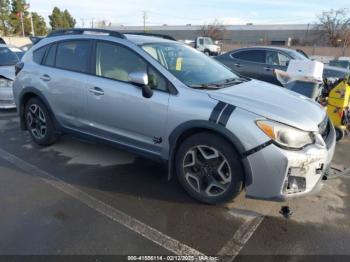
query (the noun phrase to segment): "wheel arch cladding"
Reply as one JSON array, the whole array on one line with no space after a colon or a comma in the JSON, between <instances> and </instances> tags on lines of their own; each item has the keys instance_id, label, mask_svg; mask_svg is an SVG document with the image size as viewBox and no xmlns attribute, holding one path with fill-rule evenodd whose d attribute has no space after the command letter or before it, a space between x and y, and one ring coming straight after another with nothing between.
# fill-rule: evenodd
<instances>
[{"instance_id":1,"label":"wheel arch cladding","mask_svg":"<svg viewBox=\"0 0 350 262\"><path fill-rule=\"evenodd\" d=\"M37 98L44 104L47 109L49 113L51 118L53 119L55 127L59 129L59 125L48 102L45 97L40 91L33 87L27 87L22 90L22 91L20 95L19 102L19 107L18 111L20 119L20 126L22 130L27 130L26 124L25 121L25 115L24 117L25 111L25 106L28 101L32 98L36 97Z\"/></svg>"},{"instance_id":2,"label":"wheel arch cladding","mask_svg":"<svg viewBox=\"0 0 350 262\"><path fill-rule=\"evenodd\" d=\"M246 161L244 161L242 157L245 150L242 144L238 138L231 132L223 126L210 121L202 120L193 120L184 123L178 126L171 134L169 138L169 142L170 150L169 149L168 177L169 181L171 179L174 173L174 166L175 156L181 142L192 135L203 132L210 132L214 134L218 135L222 137L230 143L232 147L237 153L240 158L242 166L244 173L245 185L250 184L251 178L250 169L247 165Z\"/></svg>"}]
</instances>

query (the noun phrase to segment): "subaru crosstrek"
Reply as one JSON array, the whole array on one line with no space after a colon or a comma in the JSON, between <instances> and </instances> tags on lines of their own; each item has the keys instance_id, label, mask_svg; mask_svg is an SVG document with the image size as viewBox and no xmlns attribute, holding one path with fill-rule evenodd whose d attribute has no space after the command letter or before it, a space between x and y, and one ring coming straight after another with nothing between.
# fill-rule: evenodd
<instances>
[{"instance_id":1,"label":"subaru crosstrek","mask_svg":"<svg viewBox=\"0 0 350 262\"><path fill-rule=\"evenodd\" d=\"M186 191L194 198L206 203L221 203L231 200L245 188L246 197L271 200L280 200L309 193L320 185L333 157L335 146L334 128L321 107L310 99L267 83L239 77L215 60L184 44L158 37L127 34L104 30L71 29L54 32L31 48L16 67L17 77L14 84L14 93L22 129L27 130L38 145L47 146L53 144L61 134L73 134L89 139L98 139L168 164L169 178L175 174Z\"/></svg>"}]
</instances>

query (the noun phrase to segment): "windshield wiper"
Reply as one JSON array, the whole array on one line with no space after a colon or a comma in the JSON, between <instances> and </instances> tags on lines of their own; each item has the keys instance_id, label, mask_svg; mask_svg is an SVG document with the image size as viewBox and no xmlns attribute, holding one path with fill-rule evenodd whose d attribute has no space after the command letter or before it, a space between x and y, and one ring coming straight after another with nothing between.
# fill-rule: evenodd
<instances>
[{"instance_id":1,"label":"windshield wiper","mask_svg":"<svg viewBox=\"0 0 350 262\"><path fill-rule=\"evenodd\" d=\"M229 78L222 81L218 82L203 84L196 84L190 85L191 88L202 89L219 89L225 87L239 84L249 81L248 79L242 78Z\"/></svg>"},{"instance_id":2,"label":"windshield wiper","mask_svg":"<svg viewBox=\"0 0 350 262\"><path fill-rule=\"evenodd\" d=\"M220 85L208 84L194 84L189 86L192 88L199 89L220 89L221 87Z\"/></svg>"}]
</instances>

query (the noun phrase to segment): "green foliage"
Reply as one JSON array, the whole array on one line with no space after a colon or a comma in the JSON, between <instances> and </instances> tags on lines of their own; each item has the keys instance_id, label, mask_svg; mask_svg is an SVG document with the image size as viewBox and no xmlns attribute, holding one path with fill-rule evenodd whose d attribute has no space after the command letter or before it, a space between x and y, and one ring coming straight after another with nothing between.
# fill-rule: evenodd
<instances>
[{"instance_id":1,"label":"green foliage","mask_svg":"<svg viewBox=\"0 0 350 262\"><path fill-rule=\"evenodd\" d=\"M0 0L0 30L5 36L9 33L10 27L9 23L10 13L10 1L8 0Z\"/></svg>"},{"instance_id":2,"label":"green foliage","mask_svg":"<svg viewBox=\"0 0 350 262\"><path fill-rule=\"evenodd\" d=\"M76 21L71 15L68 10L61 11L58 7L54 7L54 8L51 15L49 15L50 24L52 28L52 30L70 28L74 28Z\"/></svg>"},{"instance_id":3,"label":"green foliage","mask_svg":"<svg viewBox=\"0 0 350 262\"><path fill-rule=\"evenodd\" d=\"M32 15L33 22L35 34L41 36L43 36L47 34L47 28L46 23L44 18L37 13L35 12L33 12Z\"/></svg>"}]
</instances>

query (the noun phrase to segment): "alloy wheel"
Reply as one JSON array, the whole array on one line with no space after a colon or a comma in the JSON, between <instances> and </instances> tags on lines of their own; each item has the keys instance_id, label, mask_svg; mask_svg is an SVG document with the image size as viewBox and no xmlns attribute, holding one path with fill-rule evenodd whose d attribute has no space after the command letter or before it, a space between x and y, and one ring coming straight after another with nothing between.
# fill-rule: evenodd
<instances>
[{"instance_id":1,"label":"alloy wheel","mask_svg":"<svg viewBox=\"0 0 350 262\"><path fill-rule=\"evenodd\" d=\"M31 104L28 109L27 116L27 122L28 128L32 134L35 138L40 140L44 138L46 135L47 131L46 118L44 113L42 109L39 105L35 104Z\"/></svg>"},{"instance_id":2,"label":"alloy wheel","mask_svg":"<svg viewBox=\"0 0 350 262\"><path fill-rule=\"evenodd\" d=\"M225 156L218 150L212 147L201 145L190 148L185 155L183 162L183 173L187 182L193 190L203 195L211 197L216 197L225 193L231 184L232 174L230 166Z\"/></svg>"}]
</instances>

